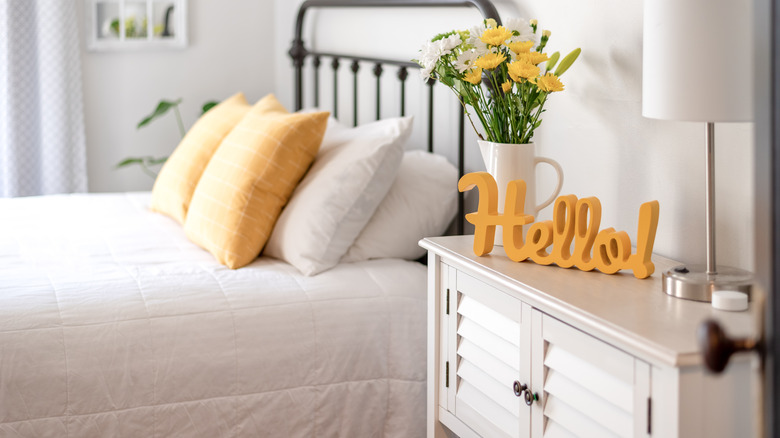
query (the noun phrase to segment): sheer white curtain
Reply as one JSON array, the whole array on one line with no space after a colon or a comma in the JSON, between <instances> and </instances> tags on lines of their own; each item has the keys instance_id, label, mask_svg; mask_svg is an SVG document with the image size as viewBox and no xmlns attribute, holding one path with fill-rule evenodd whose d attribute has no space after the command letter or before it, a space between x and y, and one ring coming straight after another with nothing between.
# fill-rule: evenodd
<instances>
[{"instance_id":1,"label":"sheer white curtain","mask_svg":"<svg viewBox=\"0 0 780 438\"><path fill-rule=\"evenodd\" d=\"M0 197L23 196L87 191L85 142L78 28L75 0L0 0Z\"/></svg>"}]
</instances>

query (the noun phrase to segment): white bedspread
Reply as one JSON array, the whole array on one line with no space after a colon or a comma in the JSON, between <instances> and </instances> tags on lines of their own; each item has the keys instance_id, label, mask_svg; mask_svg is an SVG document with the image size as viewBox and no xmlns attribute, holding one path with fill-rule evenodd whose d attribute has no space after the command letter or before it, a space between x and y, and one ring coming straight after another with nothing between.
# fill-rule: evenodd
<instances>
[{"instance_id":1,"label":"white bedspread","mask_svg":"<svg viewBox=\"0 0 780 438\"><path fill-rule=\"evenodd\" d=\"M221 437L323 437L422 436L425 431L425 267L416 263L391 259L340 265L318 276L304 277L288 264L264 257L235 272L217 264L211 255L189 242L178 224L164 216L146 211L149 193L79 195L0 199L0 437L159 437L182 436Z\"/></svg>"}]
</instances>

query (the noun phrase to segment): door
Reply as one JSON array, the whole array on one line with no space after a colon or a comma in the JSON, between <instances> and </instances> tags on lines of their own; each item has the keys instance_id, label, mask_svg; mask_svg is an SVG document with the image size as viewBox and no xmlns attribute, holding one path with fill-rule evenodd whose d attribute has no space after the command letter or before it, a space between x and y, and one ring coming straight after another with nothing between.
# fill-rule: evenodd
<instances>
[{"instance_id":1,"label":"door","mask_svg":"<svg viewBox=\"0 0 780 438\"><path fill-rule=\"evenodd\" d=\"M534 310L532 316L532 387L536 392L532 412L532 437L622 438L649 437L651 372L649 364L541 312Z\"/></svg>"},{"instance_id":2,"label":"door","mask_svg":"<svg viewBox=\"0 0 780 438\"><path fill-rule=\"evenodd\" d=\"M771 108L772 119L769 126L763 125L759 120L756 130L771 128L770 141L759 146L770 153L772 166L770 172L771 182L771 217L770 228L766 234L771 237L771 269L764 272L759 272L767 291L764 339L766 343L765 382L762 386L767 391L764 395L765 404L764 417L766 436L780 438L780 421L778 397L780 393L780 344L776 339L776 334L780 332L780 296L778 292L780 284L780 215L780 98L778 98L778 84L780 80L780 12L776 1L773 1L771 11L771 28L772 33L771 42L772 77L768 84L769 92L764 95L772 95ZM762 12L757 6L756 16ZM758 235L764 230L758 229ZM760 100L756 105L762 105ZM757 198L757 209L759 203Z\"/></svg>"},{"instance_id":3,"label":"door","mask_svg":"<svg viewBox=\"0 0 780 438\"><path fill-rule=\"evenodd\" d=\"M778 291L780 284L780 199L780 101L778 85L780 80L780 8L775 0L754 0L755 74L754 104L755 136L754 178L755 196L755 246L756 286L765 299L764 304L763 344L759 341L760 348L765 351L762 378L763 399L764 403L763 416L759 420L763 427L763 437L780 438L780 417L778 399L780 392L780 345L774 337L780 332L780 301Z\"/></svg>"},{"instance_id":4,"label":"door","mask_svg":"<svg viewBox=\"0 0 780 438\"><path fill-rule=\"evenodd\" d=\"M449 354L449 410L462 422L482 437L504 437L521 438L528 437L530 432L530 410L516 393L523 393L518 389L523 385L530 385L530 332L529 327L531 307L517 299L473 277L457 271L455 293L450 293Z\"/></svg>"}]
</instances>

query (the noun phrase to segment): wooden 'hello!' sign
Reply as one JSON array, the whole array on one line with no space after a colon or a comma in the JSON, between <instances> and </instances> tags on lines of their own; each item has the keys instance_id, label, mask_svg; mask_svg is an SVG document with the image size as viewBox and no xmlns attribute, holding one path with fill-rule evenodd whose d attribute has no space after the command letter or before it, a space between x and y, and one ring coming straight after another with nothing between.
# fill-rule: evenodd
<instances>
[{"instance_id":1,"label":"wooden 'hello!' sign","mask_svg":"<svg viewBox=\"0 0 780 438\"><path fill-rule=\"evenodd\" d=\"M478 212L465 215L466 220L475 226L474 251L477 256L482 256L493 250L496 226L503 226L503 245L508 257L517 263L529 259L538 264L545 265L555 264L563 268L575 267L584 271L598 270L611 275L622 269L631 269L636 278L646 278L655 272L651 257L659 216L659 201L653 201L642 204L639 211L636 252L632 254L632 246L628 233L610 228L599 231L601 216L601 202L595 197L579 199L573 195L560 196L554 201L553 220L533 223L534 217L523 213L526 193L526 183L522 179L508 182L504 214L498 214L498 188L494 179L488 172L475 172L464 175L457 186L462 193L476 187L479 191ZM523 225L532 223L524 240L522 233Z\"/></svg>"}]
</instances>

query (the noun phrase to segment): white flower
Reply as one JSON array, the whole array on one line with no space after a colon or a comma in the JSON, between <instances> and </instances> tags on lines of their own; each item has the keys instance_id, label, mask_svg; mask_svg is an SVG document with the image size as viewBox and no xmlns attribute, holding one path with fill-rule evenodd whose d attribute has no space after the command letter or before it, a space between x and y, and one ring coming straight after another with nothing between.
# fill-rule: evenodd
<instances>
[{"instance_id":1,"label":"white flower","mask_svg":"<svg viewBox=\"0 0 780 438\"><path fill-rule=\"evenodd\" d=\"M440 60L442 56L450 54L454 48L458 47L463 42L458 34L454 34L450 36L436 41L424 43L419 53L418 63L422 66L421 75L425 79L429 78L436 65Z\"/></svg>"},{"instance_id":2,"label":"white flower","mask_svg":"<svg viewBox=\"0 0 780 438\"><path fill-rule=\"evenodd\" d=\"M427 40L420 49L418 59L418 63L424 67L432 63L435 63L437 59L435 44Z\"/></svg>"},{"instance_id":3,"label":"white flower","mask_svg":"<svg viewBox=\"0 0 780 438\"><path fill-rule=\"evenodd\" d=\"M421 75L423 79L429 78L440 56L436 44L428 41L424 43L422 48L420 49L419 54L418 63L422 66Z\"/></svg>"},{"instance_id":4,"label":"white flower","mask_svg":"<svg viewBox=\"0 0 780 438\"><path fill-rule=\"evenodd\" d=\"M519 36L513 36L511 39L512 42L525 41L536 41L536 36L534 33L532 28L527 20L520 18L508 18L504 25L506 28L514 33L515 31L519 33Z\"/></svg>"},{"instance_id":5,"label":"white flower","mask_svg":"<svg viewBox=\"0 0 780 438\"><path fill-rule=\"evenodd\" d=\"M424 81L426 81L431 78L431 74L433 71L433 65L429 66L427 66L420 69L420 78Z\"/></svg>"},{"instance_id":6,"label":"white flower","mask_svg":"<svg viewBox=\"0 0 780 438\"><path fill-rule=\"evenodd\" d=\"M455 35L432 42L426 42L420 50L419 60L421 65L426 66L437 63L441 57L450 54L453 48L457 47L461 41L459 36Z\"/></svg>"},{"instance_id":7,"label":"white flower","mask_svg":"<svg viewBox=\"0 0 780 438\"><path fill-rule=\"evenodd\" d=\"M459 35L455 34L437 41L426 41L420 49L420 55L417 62L422 68L420 75L424 79L430 78L432 73L442 56L451 54L453 49L457 47L462 43Z\"/></svg>"},{"instance_id":8,"label":"white flower","mask_svg":"<svg viewBox=\"0 0 780 438\"><path fill-rule=\"evenodd\" d=\"M461 38L459 34L456 33L440 40L442 46L443 54L447 54L451 53L451 50L459 46L462 42Z\"/></svg>"},{"instance_id":9,"label":"white flower","mask_svg":"<svg viewBox=\"0 0 780 438\"><path fill-rule=\"evenodd\" d=\"M480 38L484 33L487 27L483 24L480 24L469 29L469 37L466 42L468 44L478 49L481 49L485 51L488 49L486 43L482 42Z\"/></svg>"},{"instance_id":10,"label":"white flower","mask_svg":"<svg viewBox=\"0 0 780 438\"><path fill-rule=\"evenodd\" d=\"M473 67L475 60L481 55L475 50L467 50L460 54L457 58L455 62L455 67L460 74Z\"/></svg>"}]
</instances>

